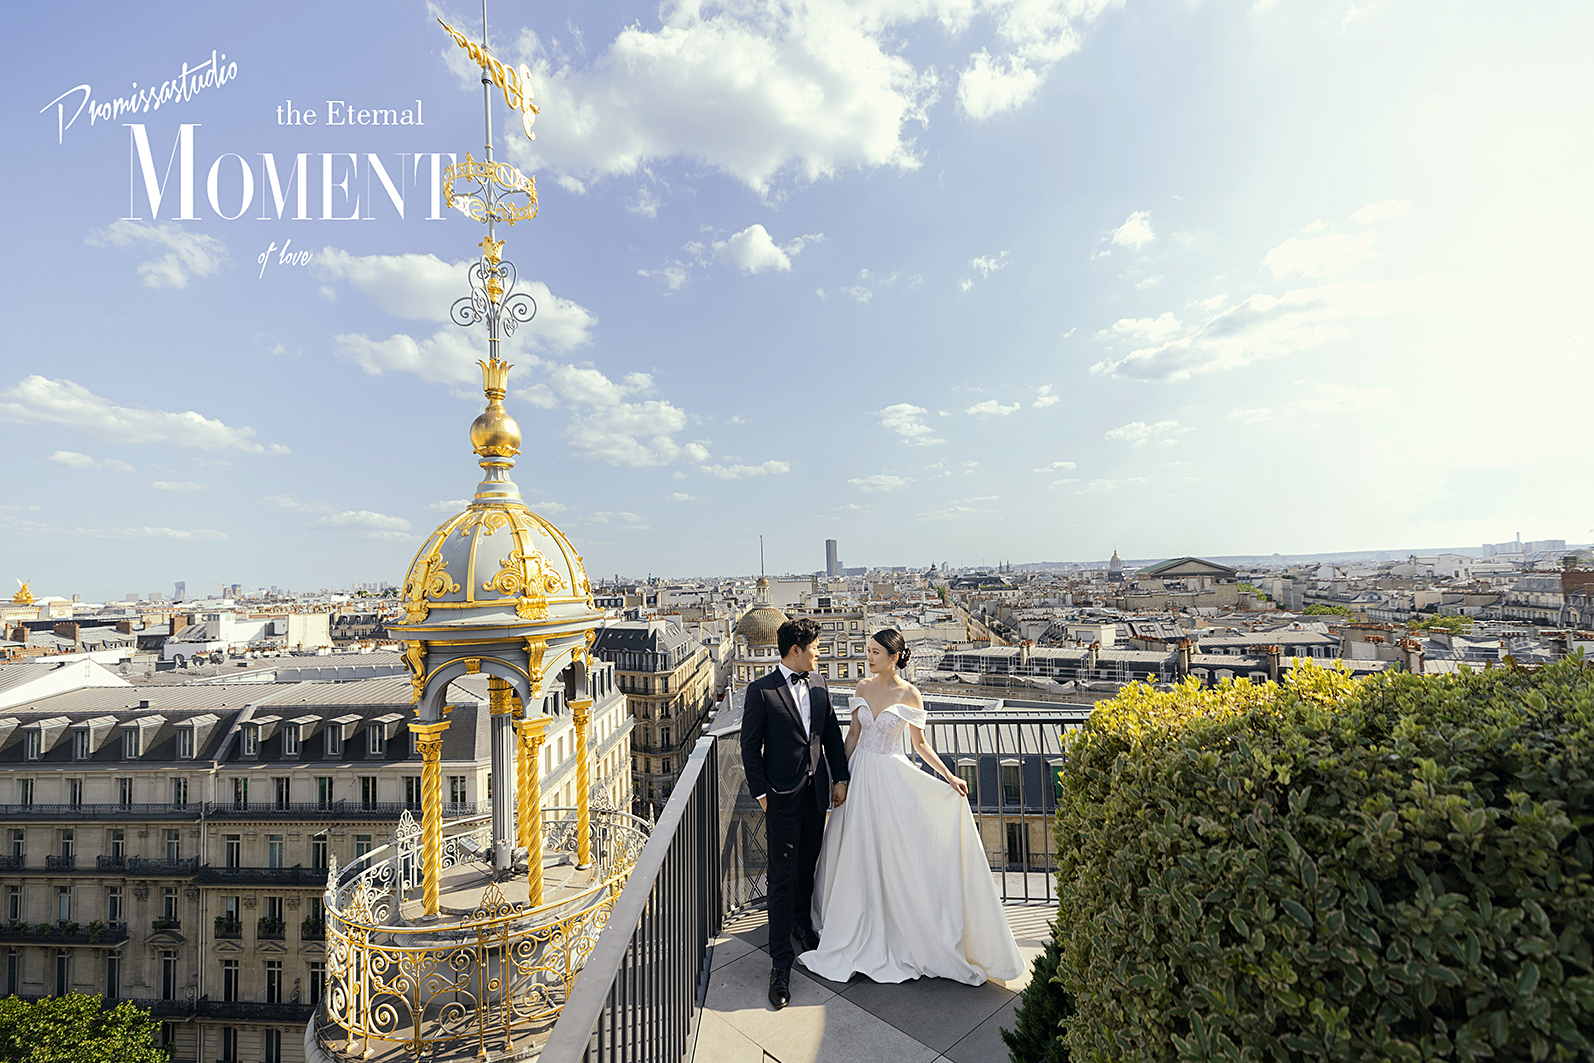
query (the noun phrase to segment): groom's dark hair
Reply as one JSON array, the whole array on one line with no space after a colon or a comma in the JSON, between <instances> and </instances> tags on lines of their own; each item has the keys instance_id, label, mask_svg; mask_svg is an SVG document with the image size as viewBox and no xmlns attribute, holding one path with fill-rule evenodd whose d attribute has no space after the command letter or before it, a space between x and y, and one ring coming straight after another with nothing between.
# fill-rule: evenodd
<instances>
[{"instance_id":1,"label":"groom's dark hair","mask_svg":"<svg viewBox=\"0 0 1594 1063\"><path fill-rule=\"evenodd\" d=\"M787 620L777 629L777 637L780 656L784 658L793 648L806 646L819 638L822 629L816 621L806 618L792 620Z\"/></svg>"}]
</instances>

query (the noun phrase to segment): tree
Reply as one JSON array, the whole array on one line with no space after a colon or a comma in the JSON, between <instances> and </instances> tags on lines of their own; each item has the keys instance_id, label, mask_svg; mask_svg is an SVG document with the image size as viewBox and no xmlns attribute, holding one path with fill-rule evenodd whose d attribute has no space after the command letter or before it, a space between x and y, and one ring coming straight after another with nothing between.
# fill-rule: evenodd
<instances>
[{"instance_id":1,"label":"tree","mask_svg":"<svg viewBox=\"0 0 1594 1063\"><path fill-rule=\"evenodd\" d=\"M159 1023L147 1012L127 1001L105 1010L100 996L75 993L26 1003L14 996L0 1000L0 1063L167 1063L171 1052L157 1043Z\"/></svg>"}]
</instances>

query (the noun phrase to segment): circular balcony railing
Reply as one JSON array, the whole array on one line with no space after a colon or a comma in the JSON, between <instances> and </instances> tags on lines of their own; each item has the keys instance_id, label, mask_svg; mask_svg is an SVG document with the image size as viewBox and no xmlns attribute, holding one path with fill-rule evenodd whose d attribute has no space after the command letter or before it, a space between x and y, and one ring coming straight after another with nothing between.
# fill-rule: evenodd
<instances>
[{"instance_id":1,"label":"circular balcony railing","mask_svg":"<svg viewBox=\"0 0 1594 1063\"><path fill-rule=\"evenodd\" d=\"M562 1008L575 979L595 943L648 836L649 823L628 813L594 808L590 816L591 865L580 882L563 886L561 895L537 907L508 900L491 875L490 814L446 823L442 850L443 914L435 920L404 919L403 902L422 887L421 831L406 813L390 842L343 868L330 868L326 896L326 989L314 1027L319 1046L330 1054L369 1057L386 1045L401 1046L412 1054L475 1043L479 1054L507 1052L517 1039L545 1030ZM572 808L543 809L541 831L543 858L577 852L576 810ZM468 909L449 909L448 900L473 880L487 883ZM480 861L480 878L463 874Z\"/></svg>"}]
</instances>

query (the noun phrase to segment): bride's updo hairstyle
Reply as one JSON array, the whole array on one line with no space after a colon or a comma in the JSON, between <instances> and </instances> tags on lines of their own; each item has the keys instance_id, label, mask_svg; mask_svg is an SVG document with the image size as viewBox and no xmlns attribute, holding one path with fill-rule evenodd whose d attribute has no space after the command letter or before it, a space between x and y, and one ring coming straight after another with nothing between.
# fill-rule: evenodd
<instances>
[{"instance_id":1,"label":"bride's updo hairstyle","mask_svg":"<svg viewBox=\"0 0 1594 1063\"><path fill-rule=\"evenodd\" d=\"M872 639L884 649L895 656L896 666L899 670L906 666L911 657L911 651L908 647L904 638L898 630L892 629L884 629L873 634Z\"/></svg>"}]
</instances>

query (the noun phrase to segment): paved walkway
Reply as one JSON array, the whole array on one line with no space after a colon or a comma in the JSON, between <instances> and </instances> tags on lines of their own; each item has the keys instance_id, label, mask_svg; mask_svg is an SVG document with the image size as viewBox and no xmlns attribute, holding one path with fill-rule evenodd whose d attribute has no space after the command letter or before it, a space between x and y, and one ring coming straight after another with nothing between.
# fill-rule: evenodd
<instances>
[{"instance_id":1,"label":"paved walkway","mask_svg":"<svg viewBox=\"0 0 1594 1063\"><path fill-rule=\"evenodd\" d=\"M793 968L790 1005L777 1013L767 1001L769 962L764 912L756 911L729 922L714 945L712 970L692 1063L845 1063L856 1060L886 1060L897 1063L1008 1063L1009 1056L998 1029L1012 1026L1018 993L1028 981L1030 965L1043 948L1056 907L1044 905L1010 905L1005 910L1026 963L1022 978L1010 983L991 981L977 988L941 979L925 979L894 985L870 982L835 983Z\"/></svg>"}]
</instances>

